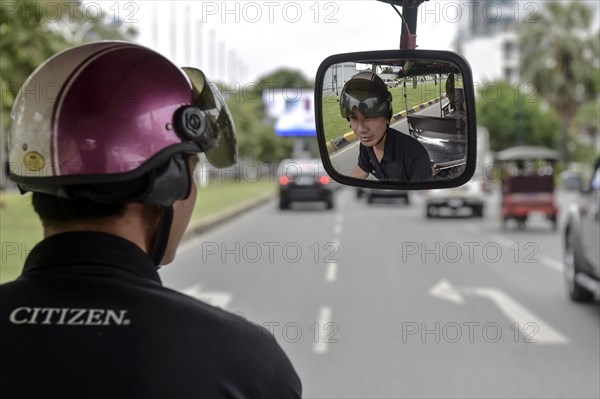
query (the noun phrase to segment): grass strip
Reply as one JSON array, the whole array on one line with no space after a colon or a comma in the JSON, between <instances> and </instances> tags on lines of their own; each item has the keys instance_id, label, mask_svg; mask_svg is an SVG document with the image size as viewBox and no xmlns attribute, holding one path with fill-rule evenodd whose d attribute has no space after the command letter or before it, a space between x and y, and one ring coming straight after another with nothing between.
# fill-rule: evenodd
<instances>
[{"instance_id":1,"label":"grass strip","mask_svg":"<svg viewBox=\"0 0 600 399\"><path fill-rule=\"evenodd\" d=\"M31 204L31 195L21 195L17 193L7 193L2 193L3 205L0 211L0 283L14 280L21 272L24 261L31 250L43 237L42 226ZM259 181L255 182L243 181L236 182L232 181L223 182L217 181L209 184L205 187L199 189L196 205L192 217L192 222L218 214L249 200L263 195L268 192L275 192L276 186L274 181Z\"/></svg>"}]
</instances>

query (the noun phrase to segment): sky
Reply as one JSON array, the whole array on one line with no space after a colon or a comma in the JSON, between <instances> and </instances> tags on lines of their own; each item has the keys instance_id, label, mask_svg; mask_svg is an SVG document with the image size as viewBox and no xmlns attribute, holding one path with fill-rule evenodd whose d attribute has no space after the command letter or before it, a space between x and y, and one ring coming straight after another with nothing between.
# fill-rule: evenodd
<instances>
[{"instance_id":1,"label":"sky","mask_svg":"<svg viewBox=\"0 0 600 399\"><path fill-rule=\"evenodd\" d=\"M297 69L313 80L319 65L328 55L357 51L399 49L401 19L389 4L373 0L316 1L312 0L283 1L194 1L111 2L106 12L118 16L127 24L135 26L139 32L138 42L164 54L181 66L189 65L201 68L211 79L231 82L251 82L281 67ZM467 11L458 9L457 4L449 1L436 2L432 0L421 6L417 30L417 45L422 49L450 50L461 19L468 18Z\"/></svg>"}]
</instances>

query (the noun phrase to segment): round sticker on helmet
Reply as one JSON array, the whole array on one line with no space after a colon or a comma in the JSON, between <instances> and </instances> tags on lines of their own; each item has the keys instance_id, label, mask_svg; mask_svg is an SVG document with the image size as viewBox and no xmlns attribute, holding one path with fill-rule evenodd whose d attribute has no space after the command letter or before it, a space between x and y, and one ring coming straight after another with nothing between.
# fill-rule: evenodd
<instances>
[{"instance_id":1,"label":"round sticker on helmet","mask_svg":"<svg viewBox=\"0 0 600 399\"><path fill-rule=\"evenodd\" d=\"M42 169L45 165L45 160L43 156L39 153L35 151L30 151L25 154L24 159L24 164L26 169L30 171L38 171Z\"/></svg>"}]
</instances>

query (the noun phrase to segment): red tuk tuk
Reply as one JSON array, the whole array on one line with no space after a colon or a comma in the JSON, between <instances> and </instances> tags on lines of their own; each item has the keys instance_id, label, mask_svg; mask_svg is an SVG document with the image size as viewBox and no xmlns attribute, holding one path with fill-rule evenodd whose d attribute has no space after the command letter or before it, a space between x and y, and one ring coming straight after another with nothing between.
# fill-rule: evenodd
<instances>
[{"instance_id":1,"label":"red tuk tuk","mask_svg":"<svg viewBox=\"0 0 600 399\"><path fill-rule=\"evenodd\" d=\"M535 146L517 146L496 153L496 160L501 170L502 199L501 204L501 225L504 230L509 219L515 220L519 228L524 228L528 218L531 213L543 214L552 224L553 229L557 229L558 208L556 204L554 192L554 183L555 165L559 157L559 153L548 148Z\"/></svg>"}]
</instances>

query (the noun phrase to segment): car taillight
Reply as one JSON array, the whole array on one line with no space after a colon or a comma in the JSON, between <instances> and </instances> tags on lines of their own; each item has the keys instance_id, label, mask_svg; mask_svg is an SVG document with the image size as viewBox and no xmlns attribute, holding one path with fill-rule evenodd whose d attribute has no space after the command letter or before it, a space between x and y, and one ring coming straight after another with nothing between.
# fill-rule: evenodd
<instances>
[{"instance_id":1,"label":"car taillight","mask_svg":"<svg viewBox=\"0 0 600 399\"><path fill-rule=\"evenodd\" d=\"M279 181L280 184L283 185L288 185L290 183L290 179L286 176L280 176Z\"/></svg>"},{"instance_id":2,"label":"car taillight","mask_svg":"<svg viewBox=\"0 0 600 399\"><path fill-rule=\"evenodd\" d=\"M330 183L331 182L331 178L329 176L325 175L319 178L319 182L324 185L326 185Z\"/></svg>"}]
</instances>

